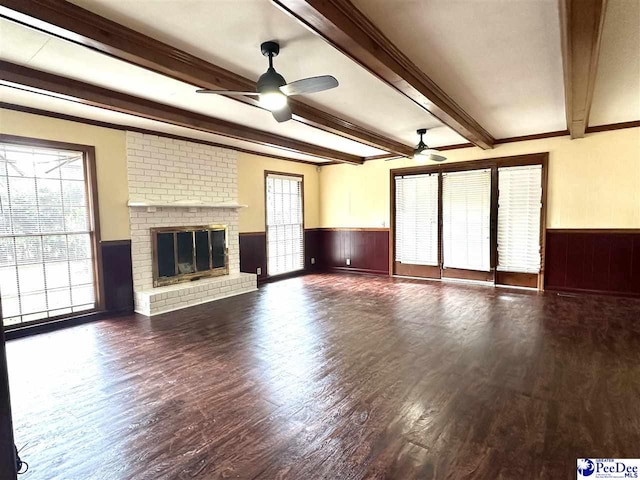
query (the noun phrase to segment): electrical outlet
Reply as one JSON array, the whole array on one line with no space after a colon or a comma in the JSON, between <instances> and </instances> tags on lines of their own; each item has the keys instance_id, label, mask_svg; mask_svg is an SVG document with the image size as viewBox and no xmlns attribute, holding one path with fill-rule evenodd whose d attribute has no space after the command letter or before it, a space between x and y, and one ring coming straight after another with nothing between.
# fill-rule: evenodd
<instances>
[{"instance_id":1,"label":"electrical outlet","mask_svg":"<svg viewBox=\"0 0 640 480\"><path fill-rule=\"evenodd\" d=\"M315 263L315 258L313 257L312 256L310 261L313 266Z\"/></svg>"},{"instance_id":2,"label":"electrical outlet","mask_svg":"<svg viewBox=\"0 0 640 480\"><path fill-rule=\"evenodd\" d=\"M262 274L262 270L261 267L257 267L256 271L257 275L261 275Z\"/></svg>"},{"instance_id":3,"label":"electrical outlet","mask_svg":"<svg viewBox=\"0 0 640 480\"><path fill-rule=\"evenodd\" d=\"M350 258L347 258L346 261L346 265L348 266L352 265L351 264Z\"/></svg>"}]
</instances>

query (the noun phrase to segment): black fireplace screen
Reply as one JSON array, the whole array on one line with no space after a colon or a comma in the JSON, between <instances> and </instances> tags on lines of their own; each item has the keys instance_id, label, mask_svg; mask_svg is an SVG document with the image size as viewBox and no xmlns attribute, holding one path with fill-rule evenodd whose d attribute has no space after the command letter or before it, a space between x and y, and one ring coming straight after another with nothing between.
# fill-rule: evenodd
<instances>
[{"instance_id":1,"label":"black fireplace screen","mask_svg":"<svg viewBox=\"0 0 640 480\"><path fill-rule=\"evenodd\" d=\"M227 228L223 225L213 225L211 226L183 227L167 227L151 229L153 246L153 265L154 287L195 280L200 278L228 274L228 268Z\"/></svg>"}]
</instances>

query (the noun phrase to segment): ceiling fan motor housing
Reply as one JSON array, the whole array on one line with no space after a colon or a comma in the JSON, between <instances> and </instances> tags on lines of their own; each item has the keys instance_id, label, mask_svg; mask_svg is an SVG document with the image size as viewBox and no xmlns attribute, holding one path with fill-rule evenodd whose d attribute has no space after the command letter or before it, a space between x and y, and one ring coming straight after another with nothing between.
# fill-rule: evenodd
<instances>
[{"instance_id":1,"label":"ceiling fan motor housing","mask_svg":"<svg viewBox=\"0 0 640 480\"><path fill-rule=\"evenodd\" d=\"M286 84L284 77L275 71L274 67L270 67L267 71L259 77L256 88L258 93L264 93L272 91L279 91L279 87L280 87Z\"/></svg>"}]
</instances>

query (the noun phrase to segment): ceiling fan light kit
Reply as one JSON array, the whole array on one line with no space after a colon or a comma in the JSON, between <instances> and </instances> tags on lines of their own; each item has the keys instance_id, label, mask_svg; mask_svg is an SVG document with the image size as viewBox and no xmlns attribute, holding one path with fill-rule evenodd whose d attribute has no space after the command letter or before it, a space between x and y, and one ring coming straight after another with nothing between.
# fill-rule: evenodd
<instances>
[{"instance_id":1,"label":"ceiling fan light kit","mask_svg":"<svg viewBox=\"0 0 640 480\"><path fill-rule=\"evenodd\" d=\"M287 99L285 95L277 91L268 91L266 92L262 92L260 96L260 105L265 108L271 111L275 111L279 110L283 108L287 105Z\"/></svg>"},{"instance_id":2,"label":"ceiling fan light kit","mask_svg":"<svg viewBox=\"0 0 640 480\"><path fill-rule=\"evenodd\" d=\"M273 58L279 54L280 47L277 42L269 41L261 44L261 53L268 58L269 65L266 72L258 79L255 92L246 92L200 89L196 93L208 93L233 96L240 95L258 96L260 104L263 108L271 111L277 122L284 122L292 119L292 113L288 105L287 97L292 95L309 94L324 91L337 87L339 83L333 76L327 75L302 79L287 84L285 79L273 68Z\"/></svg>"}]
</instances>

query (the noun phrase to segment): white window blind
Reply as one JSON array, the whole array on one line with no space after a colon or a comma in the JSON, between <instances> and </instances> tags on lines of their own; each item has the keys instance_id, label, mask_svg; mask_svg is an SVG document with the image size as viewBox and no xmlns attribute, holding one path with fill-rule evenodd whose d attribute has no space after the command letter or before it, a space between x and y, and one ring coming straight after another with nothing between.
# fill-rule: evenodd
<instances>
[{"instance_id":1,"label":"white window blind","mask_svg":"<svg viewBox=\"0 0 640 480\"><path fill-rule=\"evenodd\" d=\"M65 315L95 307L95 285L93 261L93 228L90 216L83 154L78 152L0 144L0 289L5 326Z\"/></svg>"},{"instance_id":2,"label":"white window blind","mask_svg":"<svg viewBox=\"0 0 640 480\"><path fill-rule=\"evenodd\" d=\"M443 173L443 267L448 268L456 268L483 271L490 271L490 216L491 194L491 169L481 169L468 171Z\"/></svg>"},{"instance_id":3,"label":"white window blind","mask_svg":"<svg viewBox=\"0 0 640 480\"><path fill-rule=\"evenodd\" d=\"M267 265L269 275L277 275L294 271L304 268L303 237L302 177L269 174L266 179L267 241L267 248L268 252Z\"/></svg>"},{"instance_id":4,"label":"white window blind","mask_svg":"<svg viewBox=\"0 0 640 480\"><path fill-rule=\"evenodd\" d=\"M540 255L540 231L542 188L542 165L532 165L530 166L504 167L498 169L498 187L499 191L498 208L498 270L504 271L530 273L539 273L541 260Z\"/></svg>"},{"instance_id":5,"label":"white window blind","mask_svg":"<svg viewBox=\"0 0 640 480\"><path fill-rule=\"evenodd\" d=\"M405 264L428 265L438 265L438 174L424 175L398 176L395 180L395 205L396 209L395 230L395 260Z\"/></svg>"}]
</instances>

